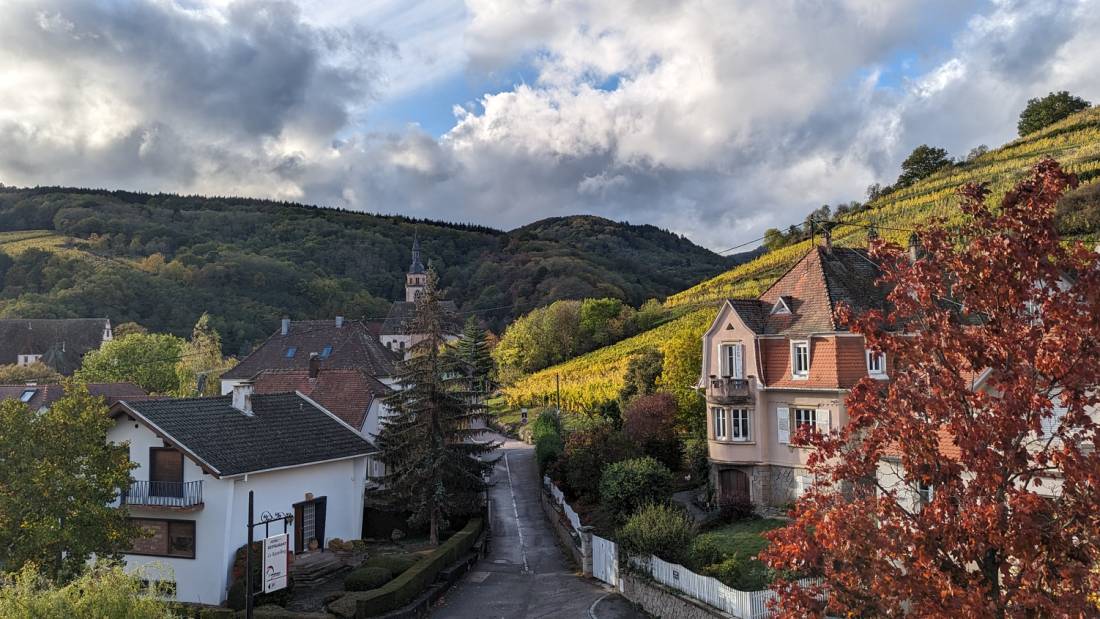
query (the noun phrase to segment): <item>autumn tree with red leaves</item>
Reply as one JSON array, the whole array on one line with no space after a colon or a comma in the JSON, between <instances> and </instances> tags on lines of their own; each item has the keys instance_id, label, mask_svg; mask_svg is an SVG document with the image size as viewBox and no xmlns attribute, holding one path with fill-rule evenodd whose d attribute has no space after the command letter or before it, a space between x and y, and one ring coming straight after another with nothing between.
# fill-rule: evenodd
<instances>
[{"instance_id":1,"label":"autumn tree with red leaves","mask_svg":"<svg viewBox=\"0 0 1100 619\"><path fill-rule=\"evenodd\" d=\"M839 319L896 362L890 382L865 379L848 395L849 424L824 436L814 430L797 438L816 448L809 461L817 483L795 505L792 524L769 534L771 544L761 557L781 575L777 608L783 616L1058 617L1096 616L1100 611L1087 597L1100 589L1096 567L1100 535L1100 438L1090 411L1096 411L1100 382L1100 269L1096 253L1078 242L1062 242L1053 223L1056 200L1077 181L1049 159L1005 196L999 210L986 205L987 189L973 184L960 190L966 223L951 230L940 220L919 234L924 251L914 263L898 245L875 241L870 255L882 268L881 284L890 288L890 310L857 316L842 308ZM820 576L820 584L800 587L794 576Z\"/></svg>"}]
</instances>

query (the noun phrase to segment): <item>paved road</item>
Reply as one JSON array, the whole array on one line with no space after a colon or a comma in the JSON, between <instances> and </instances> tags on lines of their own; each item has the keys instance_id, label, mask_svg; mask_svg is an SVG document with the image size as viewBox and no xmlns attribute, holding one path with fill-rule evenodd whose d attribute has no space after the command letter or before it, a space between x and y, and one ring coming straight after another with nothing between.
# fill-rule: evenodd
<instances>
[{"instance_id":1,"label":"paved road","mask_svg":"<svg viewBox=\"0 0 1100 619\"><path fill-rule=\"evenodd\" d=\"M502 449L503 455L494 472L495 486L490 490L492 530L489 556L481 561L436 607L433 617L449 619L527 619L557 617L570 618L623 619L645 616L633 610L628 602L612 590L593 580L583 578L569 565L540 506L540 487L532 447L516 441L506 441Z\"/></svg>"}]
</instances>

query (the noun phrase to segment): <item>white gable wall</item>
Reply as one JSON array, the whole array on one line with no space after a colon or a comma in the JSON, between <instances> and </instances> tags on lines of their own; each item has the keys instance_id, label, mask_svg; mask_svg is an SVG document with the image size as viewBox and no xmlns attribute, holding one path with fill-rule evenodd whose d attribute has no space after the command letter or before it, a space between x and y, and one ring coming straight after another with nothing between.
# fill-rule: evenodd
<instances>
[{"instance_id":1,"label":"white gable wall","mask_svg":"<svg viewBox=\"0 0 1100 619\"><path fill-rule=\"evenodd\" d=\"M361 457L291 468L228 479L219 479L205 473L188 458L184 458L184 481L203 480L203 509L187 512L162 508L130 507L130 516L195 521L196 550L194 559L126 554L124 558L128 572L144 567L150 579L175 580L177 600L219 605L226 597L234 553L247 541L248 491L255 491L254 512L257 521L264 511L294 513L294 504L304 501L308 492L316 498L327 497L325 531L325 538L357 539L361 537L363 498L367 457ZM131 460L140 466L131 473L135 480L149 480L149 447L161 447L165 444L141 423L121 417L108 434L108 440L117 443L129 442ZM293 525L288 529L292 550L294 545ZM262 539L264 531L259 527L255 532L255 539ZM271 533L282 533L282 526L272 526Z\"/></svg>"}]
</instances>

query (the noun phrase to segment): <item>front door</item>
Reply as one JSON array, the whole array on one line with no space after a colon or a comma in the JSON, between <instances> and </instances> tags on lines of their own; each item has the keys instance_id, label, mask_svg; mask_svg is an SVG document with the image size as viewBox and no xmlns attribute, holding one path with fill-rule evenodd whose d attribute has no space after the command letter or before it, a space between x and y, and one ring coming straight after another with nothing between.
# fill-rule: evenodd
<instances>
[{"instance_id":1,"label":"front door","mask_svg":"<svg viewBox=\"0 0 1100 619\"><path fill-rule=\"evenodd\" d=\"M737 469L725 469L720 471L719 476L719 494L720 502L724 503L739 502L750 502L749 480L747 475L744 471Z\"/></svg>"},{"instance_id":2,"label":"front door","mask_svg":"<svg viewBox=\"0 0 1100 619\"><path fill-rule=\"evenodd\" d=\"M323 550L325 541L326 497L320 497L294 505L295 552L300 553L310 550L310 546L315 543L317 550Z\"/></svg>"}]
</instances>

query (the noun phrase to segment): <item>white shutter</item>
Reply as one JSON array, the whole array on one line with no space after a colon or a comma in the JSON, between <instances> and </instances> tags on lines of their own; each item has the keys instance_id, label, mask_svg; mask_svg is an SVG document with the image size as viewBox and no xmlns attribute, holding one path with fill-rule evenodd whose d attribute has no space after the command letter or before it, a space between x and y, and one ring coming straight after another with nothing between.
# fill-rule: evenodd
<instances>
[{"instance_id":1,"label":"white shutter","mask_svg":"<svg viewBox=\"0 0 1100 619\"><path fill-rule=\"evenodd\" d=\"M734 370L733 377L740 379L744 378L743 357L743 351L744 347L741 343L734 345Z\"/></svg>"},{"instance_id":2,"label":"white shutter","mask_svg":"<svg viewBox=\"0 0 1100 619\"><path fill-rule=\"evenodd\" d=\"M781 444L789 444L790 440L790 410L786 407L779 407L777 410L777 420L778 442Z\"/></svg>"},{"instance_id":3,"label":"white shutter","mask_svg":"<svg viewBox=\"0 0 1100 619\"><path fill-rule=\"evenodd\" d=\"M1055 434L1061 423L1063 418L1069 409L1059 406L1054 406L1050 417L1041 417L1042 438L1045 439L1050 437Z\"/></svg>"},{"instance_id":4,"label":"white shutter","mask_svg":"<svg viewBox=\"0 0 1100 619\"><path fill-rule=\"evenodd\" d=\"M720 346L720 376L725 377L730 376L729 358L728 349L729 345L724 344Z\"/></svg>"},{"instance_id":5,"label":"white shutter","mask_svg":"<svg viewBox=\"0 0 1100 619\"><path fill-rule=\"evenodd\" d=\"M831 411L828 409L817 409L815 414L817 427L820 432L824 434L828 433L831 427L830 420Z\"/></svg>"}]
</instances>

